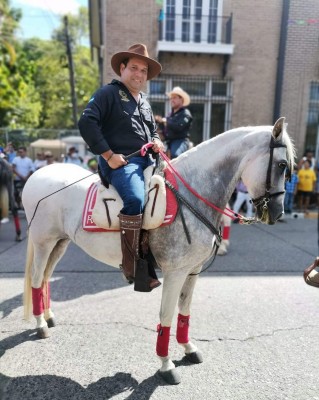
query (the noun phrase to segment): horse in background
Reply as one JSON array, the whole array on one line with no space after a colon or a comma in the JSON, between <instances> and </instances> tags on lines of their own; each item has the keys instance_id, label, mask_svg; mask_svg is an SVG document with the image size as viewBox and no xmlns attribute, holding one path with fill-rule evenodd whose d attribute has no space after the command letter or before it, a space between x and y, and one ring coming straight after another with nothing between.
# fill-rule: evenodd
<instances>
[{"instance_id":1,"label":"horse in background","mask_svg":"<svg viewBox=\"0 0 319 400\"><path fill-rule=\"evenodd\" d=\"M9 210L11 210L15 226L15 230L16 234L15 239L17 241L21 241L21 231L19 218L18 214L18 210L14 200L13 181L13 174L11 165L4 159L0 157L0 221L4 218L9 218Z\"/></svg>"}]
</instances>

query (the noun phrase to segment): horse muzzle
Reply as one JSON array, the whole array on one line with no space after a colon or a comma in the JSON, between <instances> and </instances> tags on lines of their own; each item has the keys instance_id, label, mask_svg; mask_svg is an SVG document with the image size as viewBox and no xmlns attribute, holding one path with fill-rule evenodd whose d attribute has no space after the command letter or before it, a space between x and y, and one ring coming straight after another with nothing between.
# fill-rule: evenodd
<instances>
[{"instance_id":1,"label":"horse muzzle","mask_svg":"<svg viewBox=\"0 0 319 400\"><path fill-rule=\"evenodd\" d=\"M280 197L284 195L284 192L278 192L273 194L255 199L253 201L254 206L255 204L257 219L261 222L270 225L274 224L280 219L284 212L283 205L283 199Z\"/></svg>"}]
</instances>

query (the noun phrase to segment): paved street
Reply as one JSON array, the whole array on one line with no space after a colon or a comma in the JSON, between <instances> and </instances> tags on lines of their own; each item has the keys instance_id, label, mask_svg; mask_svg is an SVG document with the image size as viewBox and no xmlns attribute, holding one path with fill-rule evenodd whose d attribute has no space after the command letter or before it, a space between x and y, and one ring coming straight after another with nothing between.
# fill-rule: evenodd
<instances>
[{"instance_id":1,"label":"paved street","mask_svg":"<svg viewBox=\"0 0 319 400\"><path fill-rule=\"evenodd\" d=\"M183 359L182 349L177 345L175 337L171 335L170 352L183 381L178 386L168 386L156 374L160 364L155 354L156 330L162 289L150 294L139 294L124 283L118 270L93 260L72 244L53 275L52 289L52 307L56 315L57 327L50 329L51 337L45 340L35 340L34 321L24 322L22 308L23 276L26 241L26 221L22 219L24 240L16 244L13 223L0 226L0 400L95 399L152 399L277 400L319 400L319 382L318 378L319 356L318 342L319 332L318 312L319 308L319 289L307 286L302 279L303 269L312 263L318 252L317 219L288 219L275 225L232 226L230 251L226 256L218 257L209 270L199 278L195 291L191 317L191 339L203 353L204 363L193 366ZM171 334L175 333L175 322Z\"/></svg>"}]
</instances>

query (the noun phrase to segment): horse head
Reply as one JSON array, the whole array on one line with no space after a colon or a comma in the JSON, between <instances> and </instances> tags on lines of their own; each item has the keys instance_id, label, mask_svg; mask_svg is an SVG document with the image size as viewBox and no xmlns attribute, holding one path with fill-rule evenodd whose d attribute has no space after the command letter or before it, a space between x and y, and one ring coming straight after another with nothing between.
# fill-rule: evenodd
<instances>
[{"instance_id":1,"label":"horse head","mask_svg":"<svg viewBox=\"0 0 319 400\"><path fill-rule=\"evenodd\" d=\"M286 130L285 117L280 117L272 128L269 142L269 136L265 137L266 142L262 145L266 145L266 151L254 159L249 167L244 170L242 177L244 182L254 195L252 200L256 208L256 215L258 220L264 223L272 225L282 216L284 210L283 205L285 190L285 181L288 175L286 172L290 173L293 169L294 159L294 148Z\"/></svg>"}]
</instances>

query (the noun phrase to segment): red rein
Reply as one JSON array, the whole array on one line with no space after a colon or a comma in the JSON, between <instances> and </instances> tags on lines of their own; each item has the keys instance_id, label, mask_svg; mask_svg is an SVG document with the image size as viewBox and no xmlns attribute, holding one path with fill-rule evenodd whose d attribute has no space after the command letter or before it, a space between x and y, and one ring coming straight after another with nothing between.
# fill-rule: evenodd
<instances>
[{"instance_id":1,"label":"red rein","mask_svg":"<svg viewBox=\"0 0 319 400\"><path fill-rule=\"evenodd\" d=\"M187 189L196 197L205 203L209 207L214 209L220 213L225 215L229 217L233 220L237 220L242 218L241 214L236 213L232 210L228 208L226 206L224 210L223 210L218 207L204 198L187 183L182 177L174 168L171 164L169 159L164 152L160 150L160 154L163 159L167 162L168 167L180 180Z\"/></svg>"}]
</instances>

